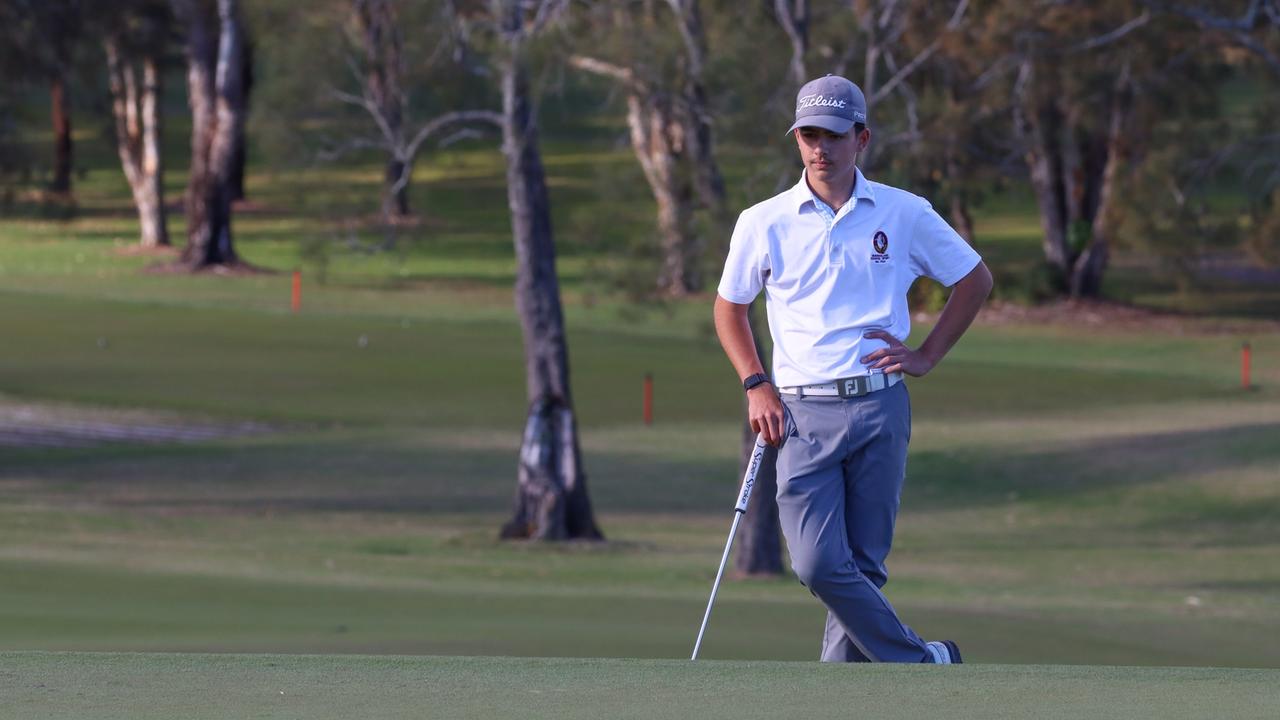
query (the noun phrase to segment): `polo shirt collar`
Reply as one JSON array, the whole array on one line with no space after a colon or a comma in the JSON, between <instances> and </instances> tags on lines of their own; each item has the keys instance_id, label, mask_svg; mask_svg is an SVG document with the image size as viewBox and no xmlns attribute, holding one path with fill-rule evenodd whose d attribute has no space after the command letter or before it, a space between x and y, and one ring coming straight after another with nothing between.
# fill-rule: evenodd
<instances>
[{"instance_id":1,"label":"polo shirt collar","mask_svg":"<svg viewBox=\"0 0 1280 720\"><path fill-rule=\"evenodd\" d=\"M791 191L797 213L808 202L817 202L818 198L814 195L807 182L807 170L802 170L801 178ZM855 168L856 179L852 197L860 201L865 200L875 204L875 196L873 188L863 174L860 168Z\"/></svg>"}]
</instances>

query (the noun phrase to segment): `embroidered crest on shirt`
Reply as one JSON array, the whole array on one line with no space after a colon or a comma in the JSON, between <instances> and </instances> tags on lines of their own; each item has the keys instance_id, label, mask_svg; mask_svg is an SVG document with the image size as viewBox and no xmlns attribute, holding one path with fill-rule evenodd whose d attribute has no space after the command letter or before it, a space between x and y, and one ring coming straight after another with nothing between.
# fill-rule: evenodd
<instances>
[{"instance_id":1,"label":"embroidered crest on shirt","mask_svg":"<svg viewBox=\"0 0 1280 720\"><path fill-rule=\"evenodd\" d=\"M872 241L873 252L870 256L873 263L880 264L886 263L889 259L889 256L887 252L889 243L887 235L882 231L877 231L874 235Z\"/></svg>"}]
</instances>

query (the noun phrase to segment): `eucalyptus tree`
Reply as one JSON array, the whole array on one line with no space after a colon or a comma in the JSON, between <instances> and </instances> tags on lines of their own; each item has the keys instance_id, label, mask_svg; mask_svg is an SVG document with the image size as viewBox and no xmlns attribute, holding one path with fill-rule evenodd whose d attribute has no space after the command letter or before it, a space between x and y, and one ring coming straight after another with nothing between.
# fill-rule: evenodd
<instances>
[{"instance_id":1,"label":"eucalyptus tree","mask_svg":"<svg viewBox=\"0 0 1280 720\"><path fill-rule=\"evenodd\" d=\"M166 0L132 0L116 7L116 12L104 21L102 41L105 53L117 150L139 217L141 247L152 248L170 245L165 208L161 135L162 121L162 77L169 36L172 31L172 18Z\"/></svg>"},{"instance_id":2,"label":"eucalyptus tree","mask_svg":"<svg viewBox=\"0 0 1280 720\"><path fill-rule=\"evenodd\" d=\"M1241 216L1248 219L1241 229L1243 251L1259 265L1280 266L1280 135L1275 118L1280 109L1280 0L1246 0L1210 5L1185 1L1145 0L1143 5L1154 12L1175 16L1194 23L1208 43L1232 50L1232 65L1239 75L1251 78L1259 89L1259 98L1247 125L1225 146L1220 138L1215 138L1216 153L1188 177L1191 187L1180 186L1163 196L1183 212L1205 204L1192 202L1194 197L1205 195L1205 178L1229 163L1235 162L1246 179L1247 212Z\"/></svg>"},{"instance_id":3,"label":"eucalyptus tree","mask_svg":"<svg viewBox=\"0 0 1280 720\"><path fill-rule=\"evenodd\" d=\"M657 205L656 226L661 263L655 285L661 294L681 297L702 288L706 239L696 226L695 214L701 207L710 211L712 232L727 232L727 204L724 183L714 151L714 134L704 78L707 44L697 0L613 0L580 4L576 7L575 24L582 29L572 35L581 39L568 59L571 66L615 82L625 96L630 144Z\"/></svg>"},{"instance_id":4,"label":"eucalyptus tree","mask_svg":"<svg viewBox=\"0 0 1280 720\"><path fill-rule=\"evenodd\" d=\"M313 76L296 78L294 85L325 85L322 100L302 99L293 110L305 117L324 117L331 133L321 140L320 158L329 162L359 151L377 151L384 158L381 210L383 220L394 224L414 215L409 193L415 168L432 143L444 146L465 137L477 136L492 127L492 111L473 109L487 99L488 85L464 59L465 41L454 37L452 4L444 0L413 2L406 0L333 0L295 9L296 15L331 13L341 41L314 47L315 38L298 38L297 62L305 62L318 70ZM334 104L357 111L359 121L352 121L335 111Z\"/></svg>"},{"instance_id":5,"label":"eucalyptus tree","mask_svg":"<svg viewBox=\"0 0 1280 720\"><path fill-rule=\"evenodd\" d=\"M515 303L522 327L528 411L520 450L515 505L511 519L501 528L501 537L543 540L602 540L588 495L571 392L567 340L555 260L556 252L546 175L542 162L535 99L529 83L532 48L542 34L563 22L566 3L555 0L488 0L482 5L456 5L452 7L460 36L487 41L489 64L501 90L501 111L495 118L502 128L502 150L506 163L506 183L516 261Z\"/></svg>"},{"instance_id":6,"label":"eucalyptus tree","mask_svg":"<svg viewBox=\"0 0 1280 720\"><path fill-rule=\"evenodd\" d=\"M1122 1L1101 6L1067 7L1045 3L1029 7L1010 1L999 10L1007 19L1007 40L1012 50L1013 135L1019 140L1040 214L1044 257L1062 291L1073 297L1099 296L1123 208L1116 203L1121 186L1139 179L1134 173L1152 147L1153 132L1166 123L1203 121L1218 110L1214 74L1221 65L1192 22L1153 13L1140 2Z\"/></svg>"},{"instance_id":7,"label":"eucalyptus tree","mask_svg":"<svg viewBox=\"0 0 1280 720\"><path fill-rule=\"evenodd\" d=\"M48 191L65 195L71 193L74 155L72 116L73 77L79 49L85 37L85 16L94 8L80 0L7 0L0 5L0 69L5 71L6 83L41 84L48 88L50 104L50 120L53 142Z\"/></svg>"},{"instance_id":8,"label":"eucalyptus tree","mask_svg":"<svg viewBox=\"0 0 1280 720\"><path fill-rule=\"evenodd\" d=\"M244 33L236 0L172 0L174 11L185 31L188 101L192 118L190 171L184 204L187 224L187 242L182 253L182 263L191 270L242 265L234 247L232 228L232 210L234 162L245 119Z\"/></svg>"}]
</instances>

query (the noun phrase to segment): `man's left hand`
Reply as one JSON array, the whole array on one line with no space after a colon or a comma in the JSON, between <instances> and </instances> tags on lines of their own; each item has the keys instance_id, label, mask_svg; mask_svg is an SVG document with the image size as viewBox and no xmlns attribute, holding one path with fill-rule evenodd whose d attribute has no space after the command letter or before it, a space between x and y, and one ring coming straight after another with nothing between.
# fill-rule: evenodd
<instances>
[{"instance_id":1,"label":"man's left hand","mask_svg":"<svg viewBox=\"0 0 1280 720\"><path fill-rule=\"evenodd\" d=\"M865 364L870 365L872 369L879 369L886 373L902 372L913 377L923 376L934 367L935 362L919 351L911 349L895 337L884 331L877 330L865 332L863 337L882 340L887 343L888 347L874 351L860 359Z\"/></svg>"}]
</instances>

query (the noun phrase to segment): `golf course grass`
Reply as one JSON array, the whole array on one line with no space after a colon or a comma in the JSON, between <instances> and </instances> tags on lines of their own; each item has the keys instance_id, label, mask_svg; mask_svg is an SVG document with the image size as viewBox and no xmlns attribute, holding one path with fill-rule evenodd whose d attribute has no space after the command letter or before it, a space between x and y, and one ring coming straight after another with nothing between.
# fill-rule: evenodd
<instances>
[{"instance_id":1,"label":"golf course grass","mask_svg":"<svg viewBox=\"0 0 1280 720\"><path fill-rule=\"evenodd\" d=\"M355 717L486 718L753 718L850 716L908 720L923 717L1006 718L1122 718L1126 720L1196 718L1269 719L1280 704L1280 670L980 665L946 667L864 665L837 666L809 663L658 660L368 656L34 653L0 653L0 691L6 699L5 717L130 719L256 717L351 718Z\"/></svg>"},{"instance_id":2,"label":"golf course grass","mask_svg":"<svg viewBox=\"0 0 1280 720\"><path fill-rule=\"evenodd\" d=\"M612 209L590 186L601 163L630 163L624 151L548 151L561 240L572 384L590 494L606 543L529 544L496 539L511 504L525 404L523 356L510 286L513 271L499 161L493 149L452 149L442 162L462 174L426 169L413 188L424 219L384 250L375 224L343 217L377 199L378 164L249 178L254 204L236 216L238 250L261 272L190 277L154 269L173 257L131 251L137 226L111 155L87 145L97 164L78 185L76 216L57 220L26 202L0 225L0 717L888 717L1276 717L1280 627L1280 331L1230 302L1215 309L1213 295L1171 298L1163 281L1144 279L1131 289L1163 307L1196 306L1208 313L1160 325L980 320L934 373L909 382L915 427L886 595L922 636L957 640L969 664L959 668L819 666L822 608L789 574L770 579L730 578L722 587L698 664L687 662L737 496L742 393L710 330L710 296L637 304L602 281L627 261L583 219ZM1018 268L1037 255L1035 216L1013 208L979 220L980 250L1000 269ZM655 424L641 423L641 382L655 378ZM1252 389L1240 388L1239 351L1246 340L1253 350ZM289 312L292 269L303 269L302 312ZM628 204L622 223L648 222L641 205ZM1138 259L1120 257L1120 277L1137 277ZM1240 288L1274 303L1280 290ZM155 427L173 437L142 440Z\"/></svg>"}]
</instances>

